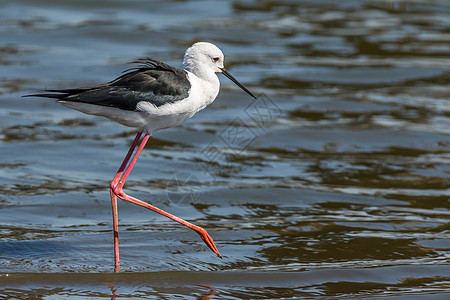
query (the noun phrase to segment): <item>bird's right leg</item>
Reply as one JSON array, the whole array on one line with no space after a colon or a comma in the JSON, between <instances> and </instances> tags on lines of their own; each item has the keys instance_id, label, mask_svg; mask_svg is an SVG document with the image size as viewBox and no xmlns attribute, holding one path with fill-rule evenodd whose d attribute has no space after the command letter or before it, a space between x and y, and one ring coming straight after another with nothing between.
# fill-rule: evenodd
<instances>
[{"instance_id":1,"label":"bird's right leg","mask_svg":"<svg viewBox=\"0 0 450 300\"><path fill-rule=\"evenodd\" d=\"M118 171L113 179L110 184L110 191L112 208L113 220L114 247L115 267L115 272L119 272L119 253L118 230L118 217L117 198L116 193L115 195L114 190L118 183L133 153L142 134L142 131L139 131L134 140L132 145L129 150Z\"/></svg>"}]
</instances>

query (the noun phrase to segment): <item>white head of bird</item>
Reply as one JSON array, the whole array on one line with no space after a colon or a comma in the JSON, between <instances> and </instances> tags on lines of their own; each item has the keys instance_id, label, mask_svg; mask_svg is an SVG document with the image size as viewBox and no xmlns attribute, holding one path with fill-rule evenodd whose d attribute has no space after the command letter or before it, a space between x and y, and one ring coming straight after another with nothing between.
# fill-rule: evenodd
<instances>
[{"instance_id":1,"label":"white head of bird","mask_svg":"<svg viewBox=\"0 0 450 300\"><path fill-rule=\"evenodd\" d=\"M224 56L221 50L213 44L206 42L197 42L186 50L183 61L183 68L197 76L200 79L208 82L213 85L213 90L217 91L215 92L214 99L217 95L220 83L215 73L221 73L228 78L245 92L255 99L257 98L230 74L224 67Z\"/></svg>"},{"instance_id":2,"label":"white head of bird","mask_svg":"<svg viewBox=\"0 0 450 300\"><path fill-rule=\"evenodd\" d=\"M198 77L205 80L209 80L212 74L213 73L221 72L224 67L224 56L222 52L218 47L213 44L205 42L197 42L187 49L184 56L183 63L183 68L188 71L194 74Z\"/></svg>"}]
</instances>

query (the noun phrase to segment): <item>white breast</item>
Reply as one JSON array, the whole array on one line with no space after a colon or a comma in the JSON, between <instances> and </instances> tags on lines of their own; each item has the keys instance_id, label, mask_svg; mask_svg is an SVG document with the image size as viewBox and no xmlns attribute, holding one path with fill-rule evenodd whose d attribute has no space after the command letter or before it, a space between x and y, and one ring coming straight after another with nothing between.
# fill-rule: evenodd
<instances>
[{"instance_id":1,"label":"white breast","mask_svg":"<svg viewBox=\"0 0 450 300\"><path fill-rule=\"evenodd\" d=\"M195 75L193 73L187 72L191 87L188 98L172 103L168 103L158 107L146 101L142 101L137 104L137 110L144 112L148 114L147 122L145 129L153 132L157 130L176 126L190 118L198 112L214 101L218 94L220 86L220 82L216 74L207 81L199 78Z\"/></svg>"}]
</instances>

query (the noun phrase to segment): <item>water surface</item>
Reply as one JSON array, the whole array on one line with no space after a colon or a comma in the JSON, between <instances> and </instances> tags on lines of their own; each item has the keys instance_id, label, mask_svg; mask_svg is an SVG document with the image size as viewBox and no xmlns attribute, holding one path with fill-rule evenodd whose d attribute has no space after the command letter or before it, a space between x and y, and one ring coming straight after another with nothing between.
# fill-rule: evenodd
<instances>
[{"instance_id":1,"label":"water surface","mask_svg":"<svg viewBox=\"0 0 450 300\"><path fill-rule=\"evenodd\" d=\"M33 1L0 1L0 297L11 299L109 298L256 299L292 298L399 299L448 299L450 284L450 235L449 231L450 165L450 58L450 7L447 1L247 1ZM108 186L137 131L102 118L84 115L46 99L20 98L42 88L67 88L107 82L129 67L126 63L140 57L150 56L179 67L186 47L199 40L214 42L225 52L227 68L260 99L254 101L221 75L222 89L215 103L180 126L154 134L125 185L126 192L205 228L211 234L224 258L219 260L194 233L165 218L125 202L119 202L119 232L121 251L121 274L113 274L112 222Z\"/></svg>"}]
</instances>

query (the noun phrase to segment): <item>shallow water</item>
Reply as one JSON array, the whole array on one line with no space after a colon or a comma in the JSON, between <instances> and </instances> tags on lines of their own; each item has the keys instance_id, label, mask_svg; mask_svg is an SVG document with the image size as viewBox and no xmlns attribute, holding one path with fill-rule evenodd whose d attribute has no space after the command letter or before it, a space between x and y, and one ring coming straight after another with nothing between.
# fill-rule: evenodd
<instances>
[{"instance_id":1,"label":"shallow water","mask_svg":"<svg viewBox=\"0 0 450 300\"><path fill-rule=\"evenodd\" d=\"M103 298L262 299L284 298L407 299L447 299L450 289L450 163L450 34L450 5L445 1L115 1L0 1L0 299L99 299ZM121 251L121 274L113 274L112 222L108 186L137 131L103 119L70 110L48 99L19 98L40 89L74 87L107 82L129 67L126 62L148 55L179 67L185 49L198 39L214 42L225 52L227 68L260 99L256 102L223 77L220 95L212 105L181 126L155 133L124 187L128 193L208 229L224 258L219 260L195 234L165 218L127 203L119 202L119 232Z\"/></svg>"}]
</instances>

